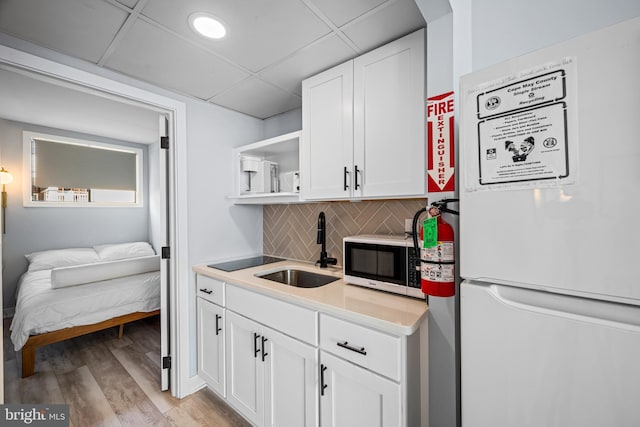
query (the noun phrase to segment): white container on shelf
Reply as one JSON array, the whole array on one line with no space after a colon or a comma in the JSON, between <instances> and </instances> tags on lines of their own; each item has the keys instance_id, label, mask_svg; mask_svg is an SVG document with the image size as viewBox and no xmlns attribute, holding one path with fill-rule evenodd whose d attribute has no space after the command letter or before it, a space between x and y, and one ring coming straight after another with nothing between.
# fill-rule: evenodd
<instances>
[{"instance_id":1,"label":"white container on shelf","mask_svg":"<svg viewBox=\"0 0 640 427\"><path fill-rule=\"evenodd\" d=\"M279 175L279 179L280 191L285 192L298 193L300 190L300 176L299 171L294 171L290 172L286 172Z\"/></svg>"}]
</instances>

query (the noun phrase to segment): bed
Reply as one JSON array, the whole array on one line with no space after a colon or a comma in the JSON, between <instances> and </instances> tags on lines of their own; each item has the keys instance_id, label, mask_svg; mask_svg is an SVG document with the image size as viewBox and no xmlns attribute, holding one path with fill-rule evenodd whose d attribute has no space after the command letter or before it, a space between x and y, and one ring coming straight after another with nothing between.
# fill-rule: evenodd
<instances>
[{"instance_id":1,"label":"bed","mask_svg":"<svg viewBox=\"0 0 640 427\"><path fill-rule=\"evenodd\" d=\"M146 241L121 244L95 246L91 248L76 248L45 251L27 255L29 267L19 280L15 313L11 326L11 338L16 351L22 351L22 378L27 377L35 373L35 355L38 347L119 325L118 337L122 336L123 324L159 314L160 300L160 259Z\"/></svg>"}]
</instances>

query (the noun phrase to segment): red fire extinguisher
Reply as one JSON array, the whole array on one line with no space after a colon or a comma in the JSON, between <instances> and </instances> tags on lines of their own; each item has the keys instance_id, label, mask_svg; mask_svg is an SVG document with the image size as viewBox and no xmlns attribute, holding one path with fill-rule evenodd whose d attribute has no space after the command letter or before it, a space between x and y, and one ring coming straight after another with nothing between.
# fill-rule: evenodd
<instances>
[{"instance_id":1,"label":"red fire extinguisher","mask_svg":"<svg viewBox=\"0 0 640 427\"><path fill-rule=\"evenodd\" d=\"M458 199L446 199L441 201L433 203L428 210L429 215L436 223L435 231L436 233L435 245L425 248L420 241L421 286L422 292L430 296L447 297L455 295L455 257L454 234L452 226L442 218L441 212L446 212L456 214L459 213L446 207L447 202L456 202ZM424 226L420 233L420 238L424 241L425 237L425 233L431 233L430 229L425 231ZM419 216L419 211L415 217ZM431 238L434 236L427 236Z\"/></svg>"}]
</instances>

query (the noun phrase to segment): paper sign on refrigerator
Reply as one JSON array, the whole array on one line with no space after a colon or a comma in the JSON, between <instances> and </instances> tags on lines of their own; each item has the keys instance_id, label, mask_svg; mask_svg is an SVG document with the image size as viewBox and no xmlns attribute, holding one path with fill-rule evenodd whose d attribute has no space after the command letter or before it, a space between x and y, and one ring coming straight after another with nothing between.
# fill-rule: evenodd
<instances>
[{"instance_id":1,"label":"paper sign on refrigerator","mask_svg":"<svg viewBox=\"0 0 640 427\"><path fill-rule=\"evenodd\" d=\"M532 185L562 185L574 183L576 179L576 140L575 123L571 124L568 118L576 107L576 99L567 92L567 84L576 84L575 58L565 58L557 62L544 65L474 88L477 143L477 176L468 182L469 189L496 189L521 188Z\"/></svg>"}]
</instances>

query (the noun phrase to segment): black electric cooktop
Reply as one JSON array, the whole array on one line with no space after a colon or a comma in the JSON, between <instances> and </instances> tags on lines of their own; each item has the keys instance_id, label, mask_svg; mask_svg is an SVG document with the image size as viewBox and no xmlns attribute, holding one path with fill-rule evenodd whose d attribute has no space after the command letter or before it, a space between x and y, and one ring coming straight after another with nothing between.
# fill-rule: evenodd
<instances>
[{"instance_id":1,"label":"black electric cooktop","mask_svg":"<svg viewBox=\"0 0 640 427\"><path fill-rule=\"evenodd\" d=\"M268 256L263 255L259 256L231 261L220 263L207 265L209 267L229 272L262 265L276 262L280 261L284 261L284 259Z\"/></svg>"}]
</instances>

